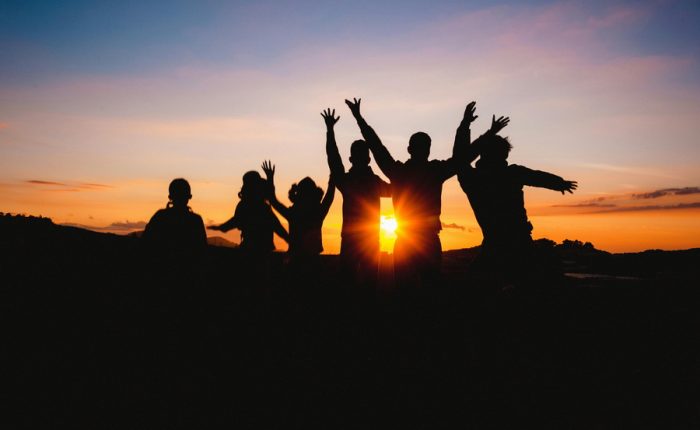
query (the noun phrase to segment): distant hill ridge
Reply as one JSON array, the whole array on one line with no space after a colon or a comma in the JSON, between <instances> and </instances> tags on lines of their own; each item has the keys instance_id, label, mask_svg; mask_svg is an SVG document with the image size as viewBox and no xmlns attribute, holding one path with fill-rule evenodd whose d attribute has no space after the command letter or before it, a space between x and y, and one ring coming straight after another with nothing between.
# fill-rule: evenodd
<instances>
[{"instance_id":1,"label":"distant hill ridge","mask_svg":"<svg viewBox=\"0 0 700 430\"><path fill-rule=\"evenodd\" d=\"M650 250L637 253L628 253L614 254L596 249L592 243L575 240L565 240L560 244L548 239L539 239L534 242L538 249L556 256L562 262L563 270L568 273L589 273L619 276L634 276L648 279L660 276L689 276L700 279L700 248L674 251ZM88 253L97 248L109 253L126 252L137 247L141 232L134 232L127 235L119 235L112 233L97 232L74 226L57 225L49 218L37 216L0 213L0 246L6 251L20 250L29 253L42 249L50 249L56 252L64 252L70 249L77 249L82 253ZM479 252L479 247L444 251L443 269L449 271L464 271ZM221 237L209 237L208 242L215 249L225 250L239 246Z\"/></svg>"},{"instance_id":2,"label":"distant hill ridge","mask_svg":"<svg viewBox=\"0 0 700 430\"><path fill-rule=\"evenodd\" d=\"M4 213L0 212L0 228L6 236L13 237L22 234L28 234L31 236L42 233L55 232L62 232L68 235L100 237L109 238L128 238L131 240L141 237L143 230L133 232L123 235L107 232L95 231L86 226L74 224L55 224L51 219L46 217L29 215ZM208 244L212 246L235 248L239 246L238 244L218 236L211 236L207 238ZM13 229L7 231L4 229Z\"/></svg>"}]
</instances>

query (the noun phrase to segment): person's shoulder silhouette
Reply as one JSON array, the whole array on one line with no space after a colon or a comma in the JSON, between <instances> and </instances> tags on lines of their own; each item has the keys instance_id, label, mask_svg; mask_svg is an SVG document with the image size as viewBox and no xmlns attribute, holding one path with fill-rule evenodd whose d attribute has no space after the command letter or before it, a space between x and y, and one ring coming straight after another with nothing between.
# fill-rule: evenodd
<instances>
[{"instance_id":1,"label":"person's shoulder silhouette","mask_svg":"<svg viewBox=\"0 0 700 430\"><path fill-rule=\"evenodd\" d=\"M197 251L203 249L207 243L203 220L201 216L193 212L188 203L192 197L190 185L185 179L177 178L172 181L169 186L169 201L166 208L158 210L152 217L147 225L143 234L143 240L152 247L163 248L173 251Z\"/></svg>"}]
</instances>

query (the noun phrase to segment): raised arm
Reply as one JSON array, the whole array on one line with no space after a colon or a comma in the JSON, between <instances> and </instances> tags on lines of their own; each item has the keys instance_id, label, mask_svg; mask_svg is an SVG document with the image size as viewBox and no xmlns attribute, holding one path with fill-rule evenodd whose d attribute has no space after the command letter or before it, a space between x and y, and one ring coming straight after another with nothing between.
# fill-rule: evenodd
<instances>
[{"instance_id":1,"label":"raised arm","mask_svg":"<svg viewBox=\"0 0 700 430\"><path fill-rule=\"evenodd\" d=\"M273 229L274 233L275 233L286 242L289 243L289 235L287 231L282 225L278 218L272 212L270 213L273 218Z\"/></svg>"},{"instance_id":2,"label":"raised arm","mask_svg":"<svg viewBox=\"0 0 700 430\"><path fill-rule=\"evenodd\" d=\"M262 163L262 168L265 174L267 179L268 193L268 197L271 204L274 209L289 221L289 208L280 202L276 197L274 181L275 167L270 161L266 161Z\"/></svg>"},{"instance_id":3,"label":"raised arm","mask_svg":"<svg viewBox=\"0 0 700 430\"><path fill-rule=\"evenodd\" d=\"M483 145L488 143L488 137L496 135L511 122L509 117L500 116L497 120L493 114L491 126L485 133L480 136L473 142L469 146L466 152L466 162L469 164L475 160L480 155Z\"/></svg>"},{"instance_id":4,"label":"raised arm","mask_svg":"<svg viewBox=\"0 0 700 430\"><path fill-rule=\"evenodd\" d=\"M391 180L393 175L393 170L396 163L386 147L382 143L375 131L370 127L361 115L360 110L360 105L361 99L354 98L352 101L346 99L345 102L347 104L356 120L364 139L367 143L379 167L386 176Z\"/></svg>"},{"instance_id":5,"label":"raised arm","mask_svg":"<svg viewBox=\"0 0 700 430\"><path fill-rule=\"evenodd\" d=\"M577 181L568 181L556 175L547 172L529 169L518 165L518 174L520 177L523 184L525 185L549 189L561 192L563 195L567 192L572 193L577 189Z\"/></svg>"},{"instance_id":6,"label":"raised arm","mask_svg":"<svg viewBox=\"0 0 700 430\"><path fill-rule=\"evenodd\" d=\"M334 181L332 173L329 177L329 179L326 192L322 200L321 205L321 219L325 219L328 213L332 203L334 199L335 191L335 186Z\"/></svg>"},{"instance_id":7,"label":"raised arm","mask_svg":"<svg viewBox=\"0 0 700 430\"><path fill-rule=\"evenodd\" d=\"M334 126L340 118L335 116L335 109L332 110L329 108L324 111L321 114L324 120L326 127L326 147L327 161L332 175L339 178L345 173L345 171L335 138L334 130Z\"/></svg>"},{"instance_id":8,"label":"raised arm","mask_svg":"<svg viewBox=\"0 0 700 430\"><path fill-rule=\"evenodd\" d=\"M456 162L458 166L463 164L467 159L467 151L471 143L470 127L472 122L476 120L479 117L475 113L475 102L473 101L467 105L462 119L456 131L452 154L452 159Z\"/></svg>"}]
</instances>

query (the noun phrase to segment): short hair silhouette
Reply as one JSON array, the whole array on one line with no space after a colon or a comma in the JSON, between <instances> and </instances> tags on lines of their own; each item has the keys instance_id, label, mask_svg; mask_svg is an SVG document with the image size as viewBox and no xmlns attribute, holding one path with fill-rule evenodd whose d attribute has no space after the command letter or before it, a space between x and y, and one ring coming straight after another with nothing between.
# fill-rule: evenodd
<instances>
[{"instance_id":1,"label":"short hair silhouette","mask_svg":"<svg viewBox=\"0 0 700 430\"><path fill-rule=\"evenodd\" d=\"M170 203L177 205L180 204L186 204L192 197L190 184L183 178L175 178L169 185L169 196Z\"/></svg>"},{"instance_id":2,"label":"short hair silhouette","mask_svg":"<svg viewBox=\"0 0 700 430\"><path fill-rule=\"evenodd\" d=\"M507 137L504 137L497 135L485 137L485 141L481 150L481 157L488 160L505 160L508 158L509 154L512 149L512 145Z\"/></svg>"},{"instance_id":3,"label":"short hair silhouette","mask_svg":"<svg viewBox=\"0 0 700 430\"><path fill-rule=\"evenodd\" d=\"M193 212L188 203L192 197L190 184L183 178L176 178L170 182L168 189L168 202L165 209L158 210L152 217L146 227L142 236L143 241L149 245L151 250L157 249L169 256L179 253L183 256L189 253L202 251L207 245L206 234L201 216Z\"/></svg>"},{"instance_id":4,"label":"short hair silhouette","mask_svg":"<svg viewBox=\"0 0 700 430\"><path fill-rule=\"evenodd\" d=\"M358 166L368 165L370 162L370 152L368 144L363 140L357 140L352 143L350 149L351 154L350 158L350 162L354 165L360 165Z\"/></svg>"},{"instance_id":5,"label":"short hair silhouette","mask_svg":"<svg viewBox=\"0 0 700 430\"><path fill-rule=\"evenodd\" d=\"M431 138L427 133L423 132L416 132L410 137L409 142L408 151L412 158L421 159L426 159L429 157L431 144Z\"/></svg>"}]
</instances>

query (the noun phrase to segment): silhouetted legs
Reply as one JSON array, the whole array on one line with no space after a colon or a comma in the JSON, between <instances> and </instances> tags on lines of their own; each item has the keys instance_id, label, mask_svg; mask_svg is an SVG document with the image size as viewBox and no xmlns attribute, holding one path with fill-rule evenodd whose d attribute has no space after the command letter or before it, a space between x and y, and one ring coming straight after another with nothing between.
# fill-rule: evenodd
<instances>
[{"instance_id":1,"label":"silhouetted legs","mask_svg":"<svg viewBox=\"0 0 700 430\"><path fill-rule=\"evenodd\" d=\"M552 251L536 246L530 236L501 242L489 241L484 242L480 253L470 268L470 272L478 276L482 276L500 283L505 286L525 287L518 289L522 292L528 291L533 292L546 288L548 283L555 281L560 273L558 265L558 260Z\"/></svg>"},{"instance_id":2,"label":"silhouetted legs","mask_svg":"<svg viewBox=\"0 0 700 430\"><path fill-rule=\"evenodd\" d=\"M435 285L439 280L442 258L441 242L437 234L420 235L414 233L398 237L395 243L394 252L395 285L401 289Z\"/></svg>"},{"instance_id":3,"label":"silhouetted legs","mask_svg":"<svg viewBox=\"0 0 700 430\"><path fill-rule=\"evenodd\" d=\"M320 277L321 265L321 260L320 255L316 254L300 253L296 253L289 256L289 263L288 267L290 279L294 288L308 293L312 293L318 285L318 281Z\"/></svg>"},{"instance_id":4,"label":"silhouetted legs","mask_svg":"<svg viewBox=\"0 0 700 430\"><path fill-rule=\"evenodd\" d=\"M344 236L341 243L341 249L340 253L342 281L371 289L375 287L377 280L379 257L379 248L378 243L373 243L364 236L360 235L354 236Z\"/></svg>"}]
</instances>

